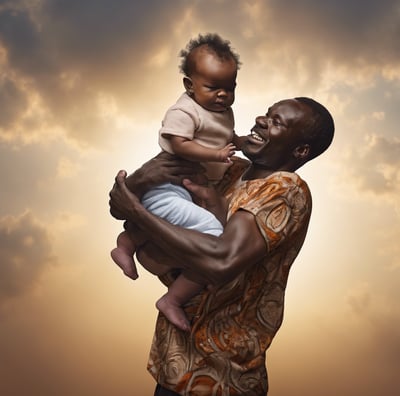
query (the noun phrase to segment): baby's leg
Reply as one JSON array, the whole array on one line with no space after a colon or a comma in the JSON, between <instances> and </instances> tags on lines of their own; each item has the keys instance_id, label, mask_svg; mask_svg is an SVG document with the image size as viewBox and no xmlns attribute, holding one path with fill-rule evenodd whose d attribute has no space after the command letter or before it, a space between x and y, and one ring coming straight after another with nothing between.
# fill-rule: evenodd
<instances>
[{"instance_id":1,"label":"baby's leg","mask_svg":"<svg viewBox=\"0 0 400 396\"><path fill-rule=\"evenodd\" d=\"M111 251L111 256L114 261L123 271L125 275L134 280L138 278L138 275L135 263L133 257L136 249L135 244L133 240L126 231L121 232L117 239L117 247Z\"/></svg>"},{"instance_id":2,"label":"baby's leg","mask_svg":"<svg viewBox=\"0 0 400 396\"><path fill-rule=\"evenodd\" d=\"M142 266L148 271L154 275L159 276L165 275L169 271L174 267L171 265L160 264L161 262L172 261L156 246L151 244L150 253L146 248L142 249L139 246L136 253L136 257Z\"/></svg>"},{"instance_id":3,"label":"baby's leg","mask_svg":"<svg viewBox=\"0 0 400 396\"><path fill-rule=\"evenodd\" d=\"M200 292L205 286L187 279L184 275L180 275L170 286L167 293L156 302L156 306L166 317L169 321L182 330L186 331L190 331L190 325L182 306L194 296Z\"/></svg>"}]
</instances>

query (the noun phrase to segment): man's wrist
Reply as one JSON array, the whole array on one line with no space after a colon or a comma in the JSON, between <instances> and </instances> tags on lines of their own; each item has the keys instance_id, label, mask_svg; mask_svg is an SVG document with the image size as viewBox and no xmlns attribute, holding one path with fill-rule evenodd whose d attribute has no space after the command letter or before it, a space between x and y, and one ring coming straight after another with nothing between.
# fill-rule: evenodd
<instances>
[{"instance_id":1,"label":"man's wrist","mask_svg":"<svg viewBox=\"0 0 400 396\"><path fill-rule=\"evenodd\" d=\"M147 190L148 189L146 183L144 183L140 175L140 171L137 171L127 177L126 181L126 185L129 190L130 191L136 195L139 199L140 200L143 195Z\"/></svg>"}]
</instances>

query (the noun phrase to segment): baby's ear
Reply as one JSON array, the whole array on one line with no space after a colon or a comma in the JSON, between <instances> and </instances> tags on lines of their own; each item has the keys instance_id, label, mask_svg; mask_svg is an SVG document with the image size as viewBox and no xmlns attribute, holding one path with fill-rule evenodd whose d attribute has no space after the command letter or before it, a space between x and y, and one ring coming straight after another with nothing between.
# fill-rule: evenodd
<instances>
[{"instance_id":1,"label":"baby's ear","mask_svg":"<svg viewBox=\"0 0 400 396\"><path fill-rule=\"evenodd\" d=\"M193 83L191 79L189 77L185 76L183 79L183 82L185 89L189 96L191 96L193 93Z\"/></svg>"}]
</instances>

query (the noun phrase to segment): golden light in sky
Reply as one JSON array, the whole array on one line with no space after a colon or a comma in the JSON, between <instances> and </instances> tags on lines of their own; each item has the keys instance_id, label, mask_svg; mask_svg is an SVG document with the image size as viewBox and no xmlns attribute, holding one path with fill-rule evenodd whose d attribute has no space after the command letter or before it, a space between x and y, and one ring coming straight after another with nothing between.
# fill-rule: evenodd
<instances>
[{"instance_id":1,"label":"golden light in sky","mask_svg":"<svg viewBox=\"0 0 400 396\"><path fill-rule=\"evenodd\" d=\"M327 106L334 116L337 132L330 151L298 171L308 183L313 195L313 212L307 239L289 277L284 323L267 355L271 395L346 396L398 396L400 363L399 310L400 232L400 134L400 55L398 43L400 8L397 1L244 0L178 1L13 0L0 2L0 344L0 394L7 396L67 396L152 395L155 384L145 369L156 315L154 303L164 288L157 279L143 270L135 283L124 277L108 256L122 225L110 217L108 210L108 192L118 169L134 170L158 152L157 133L164 112L182 92L182 75L178 73L179 49L200 32L217 32L230 41L242 60L234 108L237 134L248 134L256 116L265 113L269 105L283 98L309 95Z\"/></svg>"}]
</instances>

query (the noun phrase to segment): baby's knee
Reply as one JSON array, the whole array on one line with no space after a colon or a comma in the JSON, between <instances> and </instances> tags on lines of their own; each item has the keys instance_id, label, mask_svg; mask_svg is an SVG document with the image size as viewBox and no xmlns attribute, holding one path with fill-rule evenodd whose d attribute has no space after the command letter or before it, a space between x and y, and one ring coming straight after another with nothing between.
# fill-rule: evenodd
<instances>
[{"instance_id":1,"label":"baby's knee","mask_svg":"<svg viewBox=\"0 0 400 396\"><path fill-rule=\"evenodd\" d=\"M152 257L147 254L145 249L138 249L136 253L136 258L145 269L154 275L159 276L165 275L170 269L168 266L161 264L153 259Z\"/></svg>"},{"instance_id":2,"label":"baby's knee","mask_svg":"<svg viewBox=\"0 0 400 396\"><path fill-rule=\"evenodd\" d=\"M120 247L129 247L133 246L133 242L128 233L129 232L124 231L120 233L117 238L117 246Z\"/></svg>"}]
</instances>

